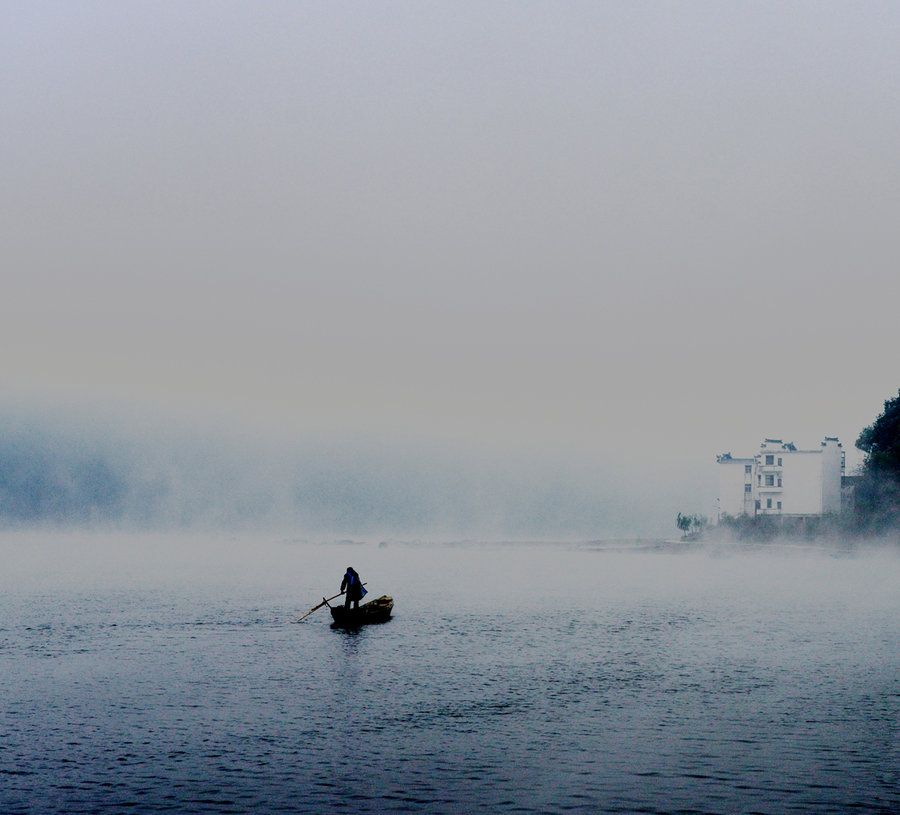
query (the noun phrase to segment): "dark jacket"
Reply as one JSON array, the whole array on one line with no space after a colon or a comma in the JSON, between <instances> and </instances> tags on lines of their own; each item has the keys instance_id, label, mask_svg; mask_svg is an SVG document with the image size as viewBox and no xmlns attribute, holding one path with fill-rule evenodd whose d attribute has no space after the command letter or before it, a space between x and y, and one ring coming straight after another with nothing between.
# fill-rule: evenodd
<instances>
[{"instance_id":1,"label":"dark jacket","mask_svg":"<svg viewBox=\"0 0 900 815\"><path fill-rule=\"evenodd\" d=\"M343 592L346 588L347 594L347 599L351 601L356 601L361 600L366 592L358 575L352 568L349 567L343 578L340 589Z\"/></svg>"}]
</instances>

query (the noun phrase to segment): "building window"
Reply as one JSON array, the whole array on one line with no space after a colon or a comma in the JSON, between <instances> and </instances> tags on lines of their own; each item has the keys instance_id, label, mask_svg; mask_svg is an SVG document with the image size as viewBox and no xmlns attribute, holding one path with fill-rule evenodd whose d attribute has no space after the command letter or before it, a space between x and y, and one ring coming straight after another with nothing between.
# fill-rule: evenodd
<instances>
[{"instance_id":1,"label":"building window","mask_svg":"<svg viewBox=\"0 0 900 815\"><path fill-rule=\"evenodd\" d=\"M782 482L782 478L778 478L777 482L777 486L780 487L784 486L783 485Z\"/></svg>"},{"instance_id":2,"label":"building window","mask_svg":"<svg viewBox=\"0 0 900 815\"><path fill-rule=\"evenodd\" d=\"M750 474L752 471L752 466L748 464L749 465L745 465L745 474Z\"/></svg>"},{"instance_id":3,"label":"building window","mask_svg":"<svg viewBox=\"0 0 900 815\"><path fill-rule=\"evenodd\" d=\"M770 509L772 508L772 499L770 498L768 499L767 500L767 508Z\"/></svg>"},{"instance_id":4,"label":"building window","mask_svg":"<svg viewBox=\"0 0 900 815\"><path fill-rule=\"evenodd\" d=\"M779 467L782 466L782 457L779 457L777 461L777 464Z\"/></svg>"},{"instance_id":5,"label":"building window","mask_svg":"<svg viewBox=\"0 0 900 815\"><path fill-rule=\"evenodd\" d=\"M779 501L777 503L777 509L780 510L782 509L782 503L783 502Z\"/></svg>"},{"instance_id":6,"label":"building window","mask_svg":"<svg viewBox=\"0 0 900 815\"><path fill-rule=\"evenodd\" d=\"M774 486L774 476L772 475L766 475L765 479L765 483L767 487L770 487Z\"/></svg>"},{"instance_id":7,"label":"building window","mask_svg":"<svg viewBox=\"0 0 900 815\"><path fill-rule=\"evenodd\" d=\"M765 458L765 464L766 466L770 466L774 465L774 456L772 455L766 455Z\"/></svg>"},{"instance_id":8,"label":"building window","mask_svg":"<svg viewBox=\"0 0 900 815\"><path fill-rule=\"evenodd\" d=\"M758 511L761 507L761 503L760 500L756 500L755 505L755 506Z\"/></svg>"},{"instance_id":9,"label":"building window","mask_svg":"<svg viewBox=\"0 0 900 815\"><path fill-rule=\"evenodd\" d=\"M751 493L752 489L752 485L748 483L748 484L743 485L745 486L745 493Z\"/></svg>"}]
</instances>

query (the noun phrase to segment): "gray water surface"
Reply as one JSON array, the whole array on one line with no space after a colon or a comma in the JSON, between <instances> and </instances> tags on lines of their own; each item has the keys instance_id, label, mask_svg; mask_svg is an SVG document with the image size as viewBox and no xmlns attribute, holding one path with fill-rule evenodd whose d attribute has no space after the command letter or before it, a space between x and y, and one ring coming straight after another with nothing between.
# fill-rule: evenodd
<instances>
[{"instance_id":1,"label":"gray water surface","mask_svg":"<svg viewBox=\"0 0 900 815\"><path fill-rule=\"evenodd\" d=\"M263 536L159 538L151 536L6 534L0 540L5 567L0 585L0 660L3 678L0 753L0 809L3 813L234 812L505 812L888 812L900 809L900 558L894 550L788 546L581 545L317 543ZM324 608L297 625L290 622L338 587L345 566L355 565L374 595L393 594L396 614L388 623L351 632L332 629Z\"/></svg>"}]
</instances>

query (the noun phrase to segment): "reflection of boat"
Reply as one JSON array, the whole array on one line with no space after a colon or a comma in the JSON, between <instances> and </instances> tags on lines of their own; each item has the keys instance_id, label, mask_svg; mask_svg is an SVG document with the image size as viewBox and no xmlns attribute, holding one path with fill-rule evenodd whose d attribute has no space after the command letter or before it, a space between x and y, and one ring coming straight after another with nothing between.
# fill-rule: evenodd
<instances>
[{"instance_id":1,"label":"reflection of boat","mask_svg":"<svg viewBox=\"0 0 900 815\"><path fill-rule=\"evenodd\" d=\"M356 609L348 609L343 606L329 606L331 613L336 625L344 627L353 627L373 623L385 622L390 618L393 607L393 599L387 596L383 596L362 604Z\"/></svg>"}]
</instances>

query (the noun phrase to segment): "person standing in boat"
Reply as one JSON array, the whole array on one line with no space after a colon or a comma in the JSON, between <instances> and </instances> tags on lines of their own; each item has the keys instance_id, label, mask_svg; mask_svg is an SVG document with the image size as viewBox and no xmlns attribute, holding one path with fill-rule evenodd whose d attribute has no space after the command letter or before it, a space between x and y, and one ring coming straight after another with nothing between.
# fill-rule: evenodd
<instances>
[{"instance_id":1,"label":"person standing in boat","mask_svg":"<svg viewBox=\"0 0 900 815\"><path fill-rule=\"evenodd\" d=\"M343 593L346 590L344 607L349 610L352 601L354 609L358 609L359 603L363 596L367 593L358 574L352 567L348 566L342 581L340 589Z\"/></svg>"}]
</instances>

